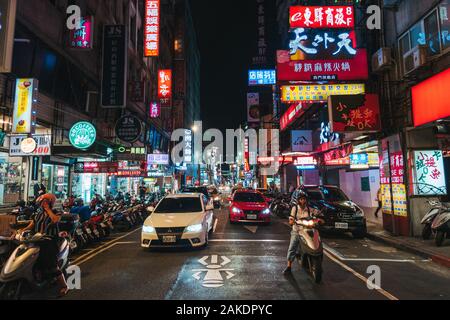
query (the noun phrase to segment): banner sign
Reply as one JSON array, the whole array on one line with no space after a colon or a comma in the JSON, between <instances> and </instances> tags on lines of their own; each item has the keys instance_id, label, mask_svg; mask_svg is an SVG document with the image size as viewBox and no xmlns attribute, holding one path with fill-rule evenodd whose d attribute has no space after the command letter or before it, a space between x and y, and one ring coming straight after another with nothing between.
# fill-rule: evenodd
<instances>
[{"instance_id":1,"label":"banner sign","mask_svg":"<svg viewBox=\"0 0 450 320\"><path fill-rule=\"evenodd\" d=\"M354 10L353 6L292 6L290 9L290 27L293 28L354 28L355 26Z\"/></svg>"},{"instance_id":2,"label":"banner sign","mask_svg":"<svg viewBox=\"0 0 450 320\"><path fill-rule=\"evenodd\" d=\"M77 173L92 173L94 174L99 173L97 174L104 173L116 173L118 170L118 163L116 162L79 162L75 164L74 168L74 172Z\"/></svg>"},{"instance_id":3,"label":"banner sign","mask_svg":"<svg viewBox=\"0 0 450 320\"><path fill-rule=\"evenodd\" d=\"M92 124L88 122L82 121L74 124L70 130L69 135L69 141L74 147L78 149L85 150L92 146L95 143L97 135L96 128Z\"/></svg>"},{"instance_id":4,"label":"banner sign","mask_svg":"<svg viewBox=\"0 0 450 320\"><path fill-rule=\"evenodd\" d=\"M27 135L10 135L9 154L11 157L32 156L51 156L51 135L33 135L31 139L33 139L35 141L34 148L32 148L31 152L25 152L27 148L22 144L28 139L30 139Z\"/></svg>"},{"instance_id":5,"label":"banner sign","mask_svg":"<svg viewBox=\"0 0 450 320\"><path fill-rule=\"evenodd\" d=\"M159 103L157 102L151 102L150 107L150 117L152 118L156 118L160 117L161 113L161 107Z\"/></svg>"},{"instance_id":6,"label":"banner sign","mask_svg":"<svg viewBox=\"0 0 450 320\"><path fill-rule=\"evenodd\" d=\"M323 155L323 159L326 165L333 165L337 163L342 162L340 163L350 164L349 156L353 151L353 147L351 144L347 144L347 145L334 149L324 153ZM347 157L348 161L346 160L337 161L337 160L342 159L346 159Z\"/></svg>"},{"instance_id":7,"label":"banner sign","mask_svg":"<svg viewBox=\"0 0 450 320\"><path fill-rule=\"evenodd\" d=\"M172 71L169 69L165 70L160 70L158 73L158 99L160 100L161 106L170 106L171 102L172 94Z\"/></svg>"},{"instance_id":8,"label":"banner sign","mask_svg":"<svg viewBox=\"0 0 450 320\"><path fill-rule=\"evenodd\" d=\"M414 151L414 173L413 177L414 181L414 194L428 196L447 195L447 189L446 176L444 166L444 160L442 151L438 150L434 150L430 151Z\"/></svg>"},{"instance_id":9,"label":"banner sign","mask_svg":"<svg viewBox=\"0 0 450 320\"><path fill-rule=\"evenodd\" d=\"M38 100L38 80L34 79L16 79L15 94L13 116L13 122L12 133L34 133L36 121L36 108Z\"/></svg>"},{"instance_id":10,"label":"banner sign","mask_svg":"<svg viewBox=\"0 0 450 320\"><path fill-rule=\"evenodd\" d=\"M277 51L277 65L278 81L332 81L337 80L341 81L356 80L368 80L368 74L367 49L358 49L356 54L353 59L327 60L313 60L291 61L289 51L283 50Z\"/></svg>"},{"instance_id":11,"label":"banner sign","mask_svg":"<svg viewBox=\"0 0 450 320\"><path fill-rule=\"evenodd\" d=\"M260 112L259 108L260 104L260 98L259 93L247 93L247 112L248 110L247 120L249 123L252 122L259 122L260 120Z\"/></svg>"},{"instance_id":12,"label":"banner sign","mask_svg":"<svg viewBox=\"0 0 450 320\"><path fill-rule=\"evenodd\" d=\"M378 95L374 94L367 94L365 95L334 95L329 97L328 106L329 116L332 132L342 133L349 132L377 132L381 130L380 108Z\"/></svg>"},{"instance_id":13,"label":"banner sign","mask_svg":"<svg viewBox=\"0 0 450 320\"><path fill-rule=\"evenodd\" d=\"M144 57L155 57L159 56L159 51L160 17L160 0L146 0L145 5L145 10L144 33Z\"/></svg>"},{"instance_id":14,"label":"banner sign","mask_svg":"<svg viewBox=\"0 0 450 320\"><path fill-rule=\"evenodd\" d=\"M183 153L184 159L184 163L189 164L193 162L192 155L193 148L192 145L192 130L186 129L185 128L184 141L184 148Z\"/></svg>"},{"instance_id":15,"label":"banner sign","mask_svg":"<svg viewBox=\"0 0 450 320\"><path fill-rule=\"evenodd\" d=\"M11 72L12 59L14 44L15 27L16 17L17 0L0 0L0 73L7 73Z\"/></svg>"},{"instance_id":16,"label":"banner sign","mask_svg":"<svg viewBox=\"0 0 450 320\"><path fill-rule=\"evenodd\" d=\"M93 38L94 30L93 32L94 24L94 16L89 16L87 17L82 17L80 23L81 27L70 31L70 41L69 46L73 49L93 49Z\"/></svg>"},{"instance_id":17,"label":"banner sign","mask_svg":"<svg viewBox=\"0 0 450 320\"><path fill-rule=\"evenodd\" d=\"M356 56L357 51L356 34L354 30L322 30L298 28L292 30L289 34L290 39L289 46L289 51L291 56L291 60L303 60L344 59L350 59Z\"/></svg>"},{"instance_id":18,"label":"banner sign","mask_svg":"<svg viewBox=\"0 0 450 320\"><path fill-rule=\"evenodd\" d=\"M292 152L312 152L313 150L312 135L312 131L310 130L292 130L291 132Z\"/></svg>"},{"instance_id":19,"label":"banner sign","mask_svg":"<svg viewBox=\"0 0 450 320\"><path fill-rule=\"evenodd\" d=\"M340 95L350 95L365 94L365 84L330 84L328 85L305 85L283 86L281 88L281 96L282 101L286 103L293 102L327 102L329 96Z\"/></svg>"},{"instance_id":20,"label":"banner sign","mask_svg":"<svg viewBox=\"0 0 450 320\"><path fill-rule=\"evenodd\" d=\"M127 44L126 27L123 25L108 25L104 27L103 38L103 64L102 81L101 104L103 108L125 108L126 104L127 78Z\"/></svg>"}]
</instances>

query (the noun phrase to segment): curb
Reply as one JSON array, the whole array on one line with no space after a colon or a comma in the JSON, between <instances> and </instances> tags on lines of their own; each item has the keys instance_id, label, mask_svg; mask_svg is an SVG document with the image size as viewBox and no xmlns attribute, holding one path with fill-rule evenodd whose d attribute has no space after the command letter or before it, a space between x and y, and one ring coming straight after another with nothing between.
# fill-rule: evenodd
<instances>
[{"instance_id":1,"label":"curb","mask_svg":"<svg viewBox=\"0 0 450 320\"><path fill-rule=\"evenodd\" d=\"M366 237L374 241L379 242L390 245L400 250L404 251L423 257L423 258L432 260L433 262L445 267L450 268L450 258L442 255L434 254L428 251L419 249L415 247L409 246L403 243L400 243L386 237L382 236L372 233L367 233Z\"/></svg>"}]
</instances>

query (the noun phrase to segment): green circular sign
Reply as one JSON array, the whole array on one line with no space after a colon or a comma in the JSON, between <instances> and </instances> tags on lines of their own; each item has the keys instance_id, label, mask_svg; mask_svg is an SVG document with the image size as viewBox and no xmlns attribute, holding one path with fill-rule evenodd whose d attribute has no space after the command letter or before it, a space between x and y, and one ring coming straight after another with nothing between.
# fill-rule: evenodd
<instances>
[{"instance_id":1,"label":"green circular sign","mask_svg":"<svg viewBox=\"0 0 450 320\"><path fill-rule=\"evenodd\" d=\"M93 145L96 140L96 129L91 123L82 121L84 122L79 122L73 125L69 133L69 140L72 145L78 149L87 149Z\"/></svg>"}]
</instances>

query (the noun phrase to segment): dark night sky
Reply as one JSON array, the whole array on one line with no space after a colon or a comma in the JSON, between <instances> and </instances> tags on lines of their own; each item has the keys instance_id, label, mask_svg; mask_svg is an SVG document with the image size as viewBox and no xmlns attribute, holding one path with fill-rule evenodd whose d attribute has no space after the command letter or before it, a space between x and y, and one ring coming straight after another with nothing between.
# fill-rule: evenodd
<instances>
[{"instance_id":1,"label":"dark night sky","mask_svg":"<svg viewBox=\"0 0 450 320\"><path fill-rule=\"evenodd\" d=\"M256 18L257 14L255 1L244 0L229 0L225 1L213 0L190 0L199 43L201 58L201 99L202 109L201 114L204 128L216 128L220 129L235 128L246 118L246 99L248 70L252 56L256 53Z\"/></svg>"}]
</instances>

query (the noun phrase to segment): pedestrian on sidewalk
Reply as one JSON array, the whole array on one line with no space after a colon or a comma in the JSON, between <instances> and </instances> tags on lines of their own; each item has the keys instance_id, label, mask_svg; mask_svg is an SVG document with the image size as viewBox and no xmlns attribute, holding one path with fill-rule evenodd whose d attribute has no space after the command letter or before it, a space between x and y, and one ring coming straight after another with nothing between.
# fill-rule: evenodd
<instances>
[{"instance_id":1,"label":"pedestrian on sidewalk","mask_svg":"<svg viewBox=\"0 0 450 320\"><path fill-rule=\"evenodd\" d=\"M375 212L375 217L378 218L378 213L382 208L382 191L380 186L377 193L377 198L378 206Z\"/></svg>"}]
</instances>

